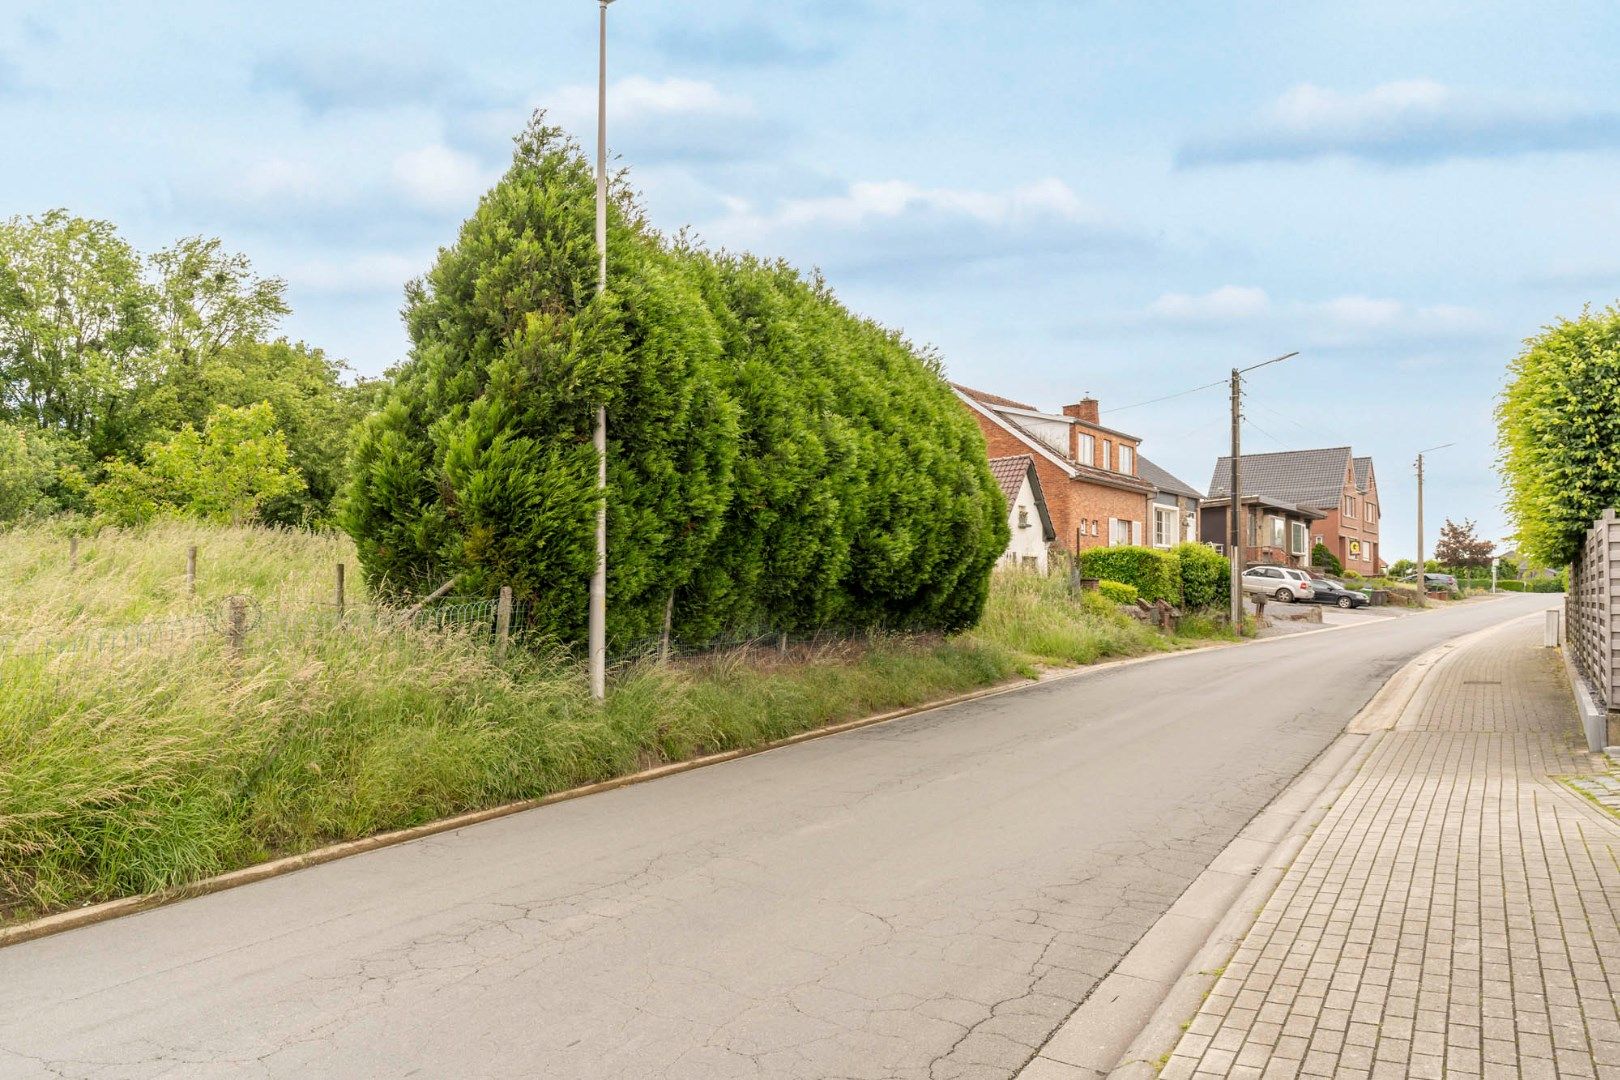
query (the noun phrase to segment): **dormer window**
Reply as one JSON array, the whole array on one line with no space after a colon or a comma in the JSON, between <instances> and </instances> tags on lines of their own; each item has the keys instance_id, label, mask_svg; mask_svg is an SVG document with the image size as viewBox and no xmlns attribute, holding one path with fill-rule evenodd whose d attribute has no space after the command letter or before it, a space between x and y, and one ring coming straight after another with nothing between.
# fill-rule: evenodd
<instances>
[{"instance_id":1,"label":"dormer window","mask_svg":"<svg viewBox=\"0 0 1620 1080\"><path fill-rule=\"evenodd\" d=\"M1079 464L1089 466L1095 466L1095 436L1083 433L1078 435L1077 444L1077 459Z\"/></svg>"}]
</instances>

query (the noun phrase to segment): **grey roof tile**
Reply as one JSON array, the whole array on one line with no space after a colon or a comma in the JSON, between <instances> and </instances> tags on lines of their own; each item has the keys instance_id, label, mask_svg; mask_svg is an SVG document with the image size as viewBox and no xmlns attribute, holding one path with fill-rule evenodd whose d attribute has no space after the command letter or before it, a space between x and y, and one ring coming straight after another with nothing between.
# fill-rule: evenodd
<instances>
[{"instance_id":1,"label":"grey roof tile","mask_svg":"<svg viewBox=\"0 0 1620 1080\"><path fill-rule=\"evenodd\" d=\"M1352 455L1349 447L1328 448L1249 455L1242 456L1242 484L1246 495L1259 494L1310 507L1333 508L1339 506L1347 467ZM1230 456L1224 456L1216 463L1209 489L1211 497L1230 495Z\"/></svg>"},{"instance_id":2,"label":"grey roof tile","mask_svg":"<svg viewBox=\"0 0 1620 1080\"><path fill-rule=\"evenodd\" d=\"M1139 454L1136 459L1138 476L1152 484L1161 492L1202 500L1203 494Z\"/></svg>"}]
</instances>

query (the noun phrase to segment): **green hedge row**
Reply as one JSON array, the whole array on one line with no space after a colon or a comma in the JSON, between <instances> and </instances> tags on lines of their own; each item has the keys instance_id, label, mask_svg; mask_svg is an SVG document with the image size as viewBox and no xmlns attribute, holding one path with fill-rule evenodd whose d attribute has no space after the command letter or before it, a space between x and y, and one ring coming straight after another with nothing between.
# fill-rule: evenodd
<instances>
[{"instance_id":1,"label":"green hedge row","mask_svg":"<svg viewBox=\"0 0 1620 1080\"><path fill-rule=\"evenodd\" d=\"M657 636L670 610L677 639L698 644L739 628L793 632L823 628L962 629L979 621L992 567L1009 542L1005 501L989 472L983 436L944 380L938 358L844 307L820 278L806 278L784 263L706 250L653 231L630 192L616 181L609 213L609 292L597 296L593 168L573 140L537 120L518 140L512 164L424 278L407 287L405 319L412 346L386 401L357 436L345 517L370 584L383 593L421 593L456 575L460 594L492 595L505 584L534 605L542 631L568 643L584 639L598 497L592 433L599 404L608 412L609 641L623 647Z\"/></svg>"},{"instance_id":2,"label":"green hedge row","mask_svg":"<svg viewBox=\"0 0 1620 1080\"><path fill-rule=\"evenodd\" d=\"M1176 603L1181 601L1179 565L1175 554L1145 547L1125 545L1093 548L1081 552L1080 559L1082 573L1088 577L1120 582L1135 587L1141 598L1149 601L1164 600Z\"/></svg>"},{"instance_id":3,"label":"green hedge row","mask_svg":"<svg viewBox=\"0 0 1620 1080\"><path fill-rule=\"evenodd\" d=\"M1189 610L1225 607L1231 595L1228 560L1206 545L1188 542L1168 551L1139 546L1114 546L1089 549L1080 555L1080 567L1085 576L1126 584L1135 588L1141 598L1151 601L1163 599Z\"/></svg>"}]
</instances>

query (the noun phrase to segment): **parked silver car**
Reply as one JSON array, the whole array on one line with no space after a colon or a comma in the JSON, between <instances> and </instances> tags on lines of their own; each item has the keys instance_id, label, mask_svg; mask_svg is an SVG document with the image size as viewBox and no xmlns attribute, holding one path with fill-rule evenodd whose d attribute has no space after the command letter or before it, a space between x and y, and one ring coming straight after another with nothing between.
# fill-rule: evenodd
<instances>
[{"instance_id":1,"label":"parked silver car","mask_svg":"<svg viewBox=\"0 0 1620 1080\"><path fill-rule=\"evenodd\" d=\"M1263 593L1281 602L1308 601L1313 598L1313 589L1310 583L1310 575L1304 570L1286 566L1262 564L1248 567L1242 575L1242 587L1245 591Z\"/></svg>"}]
</instances>

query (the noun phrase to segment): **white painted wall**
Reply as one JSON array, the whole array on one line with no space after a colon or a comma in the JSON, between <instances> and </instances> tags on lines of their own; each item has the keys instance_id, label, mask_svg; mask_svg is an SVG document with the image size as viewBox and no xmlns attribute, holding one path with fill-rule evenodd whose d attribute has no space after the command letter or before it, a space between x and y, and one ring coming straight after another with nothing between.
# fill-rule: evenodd
<instances>
[{"instance_id":1,"label":"white painted wall","mask_svg":"<svg viewBox=\"0 0 1620 1080\"><path fill-rule=\"evenodd\" d=\"M1012 536L1008 548L1002 559L1004 565L1016 566L1025 565L1025 559L1032 558L1036 560L1035 564L1043 574L1047 571L1047 548L1043 533L1040 515L1034 499L1032 487L1026 475L1009 510L1009 524Z\"/></svg>"}]
</instances>

